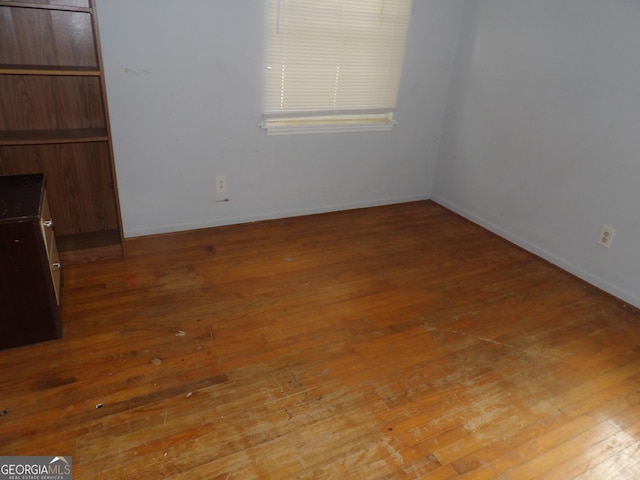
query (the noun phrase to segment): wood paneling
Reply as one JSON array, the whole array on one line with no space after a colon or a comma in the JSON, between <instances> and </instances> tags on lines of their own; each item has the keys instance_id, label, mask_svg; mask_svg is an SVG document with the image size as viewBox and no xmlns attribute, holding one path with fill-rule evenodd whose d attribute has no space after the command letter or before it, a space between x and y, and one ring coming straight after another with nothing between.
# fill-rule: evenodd
<instances>
[{"instance_id":1,"label":"wood paneling","mask_svg":"<svg viewBox=\"0 0 640 480\"><path fill-rule=\"evenodd\" d=\"M640 326L636 311L433 203L421 202L133 239L128 240L126 259L66 267L62 301L64 339L0 353L0 410L11 409L0 420L0 442L4 455L73 455L74 478L109 479L393 479L619 479L640 477Z\"/></svg>"},{"instance_id":2,"label":"wood paneling","mask_svg":"<svg viewBox=\"0 0 640 480\"><path fill-rule=\"evenodd\" d=\"M25 131L106 128L99 78L95 77L62 76L0 75L0 104L4 105L0 113L0 131Z\"/></svg>"},{"instance_id":3,"label":"wood paneling","mask_svg":"<svg viewBox=\"0 0 640 480\"><path fill-rule=\"evenodd\" d=\"M5 174L44 173L48 180L48 189L51 198L63 198L65 202L51 202L52 215L56 224L56 233L61 236L108 230L117 230L118 226L113 189L110 182L111 174L109 163L107 142L87 142L46 145L0 146L0 172Z\"/></svg>"},{"instance_id":4,"label":"wood paneling","mask_svg":"<svg viewBox=\"0 0 640 480\"><path fill-rule=\"evenodd\" d=\"M10 8L0 3L0 64L47 66L77 66L97 68L97 60L92 31L90 13L27 8ZM82 7L87 7L87 1L66 3L80 3ZM28 2L34 4L47 4L50 2ZM63 2L57 2L58 6Z\"/></svg>"}]
</instances>

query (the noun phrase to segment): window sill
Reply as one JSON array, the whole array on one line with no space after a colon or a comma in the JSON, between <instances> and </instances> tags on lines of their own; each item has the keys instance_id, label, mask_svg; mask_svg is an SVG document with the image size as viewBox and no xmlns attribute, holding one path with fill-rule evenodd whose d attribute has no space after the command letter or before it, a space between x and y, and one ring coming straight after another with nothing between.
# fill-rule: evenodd
<instances>
[{"instance_id":1,"label":"window sill","mask_svg":"<svg viewBox=\"0 0 640 480\"><path fill-rule=\"evenodd\" d=\"M385 131L390 131L398 123L392 119L392 114L380 114L382 115L359 116L348 118L324 117L288 118L267 119L261 126L266 132L268 136L277 135L306 134L339 133Z\"/></svg>"}]
</instances>

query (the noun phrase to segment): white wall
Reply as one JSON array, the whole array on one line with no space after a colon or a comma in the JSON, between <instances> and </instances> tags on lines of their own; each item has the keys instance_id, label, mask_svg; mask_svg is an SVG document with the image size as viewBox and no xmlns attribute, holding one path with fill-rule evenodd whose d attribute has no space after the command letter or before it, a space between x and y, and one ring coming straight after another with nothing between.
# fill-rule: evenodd
<instances>
[{"instance_id":1,"label":"white wall","mask_svg":"<svg viewBox=\"0 0 640 480\"><path fill-rule=\"evenodd\" d=\"M463 0L417 0L411 23L404 74L397 111L399 125L391 132L267 137L261 129L263 46L263 2L256 0L98 0L97 5L124 227L126 237L348 208L424 199L430 197ZM225 195L215 194L214 182L217 174L227 175L229 192Z\"/></svg>"},{"instance_id":2,"label":"white wall","mask_svg":"<svg viewBox=\"0 0 640 480\"><path fill-rule=\"evenodd\" d=\"M438 201L636 306L640 306L640 2L636 0L538 0L534 1L472 0L466 4L432 198ZM609 250L595 244L602 224L614 227L617 233Z\"/></svg>"}]
</instances>

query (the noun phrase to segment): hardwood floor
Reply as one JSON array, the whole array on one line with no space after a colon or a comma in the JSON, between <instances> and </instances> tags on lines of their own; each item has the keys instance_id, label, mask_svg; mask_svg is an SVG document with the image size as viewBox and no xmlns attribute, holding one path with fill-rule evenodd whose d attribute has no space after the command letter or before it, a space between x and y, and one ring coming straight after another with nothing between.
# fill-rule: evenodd
<instances>
[{"instance_id":1,"label":"hardwood floor","mask_svg":"<svg viewBox=\"0 0 640 480\"><path fill-rule=\"evenodd\" d=\"M127 259L65 267L62 311L65 333L62 340L0 352L1 386L0 410L11 410L0 418L0 455L72 455L74 479L378 479L577 479L640 479L640 327L637 312L429 201L398 205L127 240Z\"/></svg>"}]
</instances>

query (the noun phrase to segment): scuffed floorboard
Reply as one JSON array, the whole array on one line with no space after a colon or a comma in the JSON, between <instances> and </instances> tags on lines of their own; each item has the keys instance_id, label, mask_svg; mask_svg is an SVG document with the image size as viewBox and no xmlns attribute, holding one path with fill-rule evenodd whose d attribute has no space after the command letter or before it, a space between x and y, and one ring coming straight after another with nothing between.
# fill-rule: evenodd
<instances>
[{"instance_id":1,"label":"scuffed floorboard","mask_svg":"<svg viewBox=\"0 0 640 480\"><path fill-rule=\"evenodd\" d=\"M74 479L230 480L235 479L554 479L571 480L640 478L640 326L636 312L430 201L404 204L127 240L127 259L65 267L62 301L64 339L0 352L1 390L0 443L2 455L72 455Z\"/></svg>"}]
</instances>

